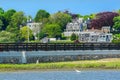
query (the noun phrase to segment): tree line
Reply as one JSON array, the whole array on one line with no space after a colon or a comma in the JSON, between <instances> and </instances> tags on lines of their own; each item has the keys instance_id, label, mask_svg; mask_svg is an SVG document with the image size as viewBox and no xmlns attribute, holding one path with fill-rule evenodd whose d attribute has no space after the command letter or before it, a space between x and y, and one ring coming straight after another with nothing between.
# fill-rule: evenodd
<instances>
[{"instance_id":1,"label":"tree line","mask_svg":"<svg viewBox=\"0 0 120 80\"><path fill-rule=\"evenodd\" d=\"M66 27L66 24L69 22L71 22L71 20L77 17L80 17L84 19L85 21L88 17L89 18L91 19L90 28L94 27L99 29L103 26L110 26L114 27L116 33L119 33L120 29L120 22L119 24L120 18L120 10L119 10L116 12L105 12L94 14L87 15L83 16L79 14L75 14L71 13L68 11L59 11L53 14L51 14L45 10L41 10L41 9L36 12L35 18L33 18L29 15L25 15L23 11L17 11L13 9L10 9L6 11L1 8L0 9L0 42L26 42L29 36L30 41L34 41L35 39L31 30L26 26L27 20L30 19L35 22L42 23L41 28L41 30L39 34L37 34L39 37L41 39L46 36L49 37L61 38L61 39L65 37L61 34L63 32ZM27 33L28 29L29 29L30 33L28 37Z\"/></svg>"}]
</instances>

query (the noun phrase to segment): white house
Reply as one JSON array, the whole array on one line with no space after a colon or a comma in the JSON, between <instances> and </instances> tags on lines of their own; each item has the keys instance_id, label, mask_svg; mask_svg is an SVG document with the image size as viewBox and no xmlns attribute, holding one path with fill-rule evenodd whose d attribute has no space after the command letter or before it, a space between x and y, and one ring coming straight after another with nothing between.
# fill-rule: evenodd
<instances>
[{"instance_id":1,"label":"white house","mask_svg":"<svg viewBox=\"0 0 120 80\"><path fill-rule=\"evenodd\" d=\"M63 34L65 35L63 36L70 36L74 33L77 35L82 31L86 29L87 28L87 24L85 22L84 24L83 18L75 18L77 19L73 19L72 22L71 22L66 25L66 28Z\"/></svg>"},{"instance_id":2,"label":"white house","mask_svg":"<svg viewBox=\"0 0 120 80\"><path fill-rule=\"evenodd\" d=\"M111 27L109 26L104 26L100 29L102 30L94 29L88 29L89 27L90 21L89 17L88 20L84 21L83 22L83 18L75 18L77 19L73 19L72 22L68 23L66 26L66 28L63 34L64 34L64 36L68 37L72 35L73 33L77 35L78 35L80 43L81 42L111 42L112 40L112 33L110 33L110 31Z\"/></svg>"},{"instance_id":3,"label":"white house","mask_svg":"<svg viewBox=\"0 0 120 80\"><path fill-rule=\"evenodd\" d=\"M89 31L83 31L85 32L80 32L78 36L79 36L79 41L82 42L111 42L113 38L112 37L112 33L105 33L101 32Z\"/></svg>"},{"instance_id":4,"label":"white house","mask_svg":"<svg viewBox=\"0 0 120 80\"><path fill-rule=\"evenodd\" d=\"M32 31L35 37L36 40L37 38L36 34L40 32L41 30L41 25L42 23L29 22L28 24L27 22L27 25Z\"/></svg>"}]
</instances>

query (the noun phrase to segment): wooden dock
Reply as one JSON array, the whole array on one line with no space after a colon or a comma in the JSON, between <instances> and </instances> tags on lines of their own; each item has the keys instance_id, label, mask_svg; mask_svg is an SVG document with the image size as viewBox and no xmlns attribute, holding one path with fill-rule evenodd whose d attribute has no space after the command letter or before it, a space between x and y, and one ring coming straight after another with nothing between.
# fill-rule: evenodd
<instances>
[{"instance_id":1,"label":"wooden dock","mask_svg":"<svg viewBox=\"0 0 120 80\"><path fill-rule=\"evenodd\" d=\"M81 43L77 44L73 43L0 43L0 51L38 51L42 50L46 51L57 50L120 50L120 44L106 43Z\"/></svg>"}]
</instances>

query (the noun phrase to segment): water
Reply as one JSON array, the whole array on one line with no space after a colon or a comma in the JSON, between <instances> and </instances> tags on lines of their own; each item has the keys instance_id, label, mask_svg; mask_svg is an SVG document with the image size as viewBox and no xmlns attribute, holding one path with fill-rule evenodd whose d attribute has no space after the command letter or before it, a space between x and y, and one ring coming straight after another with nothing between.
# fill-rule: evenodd
<instances>
[{"instance_id":1,"label":"water","mask_svg":"<svg viewBox=\"0 0 120 80\"><path fill-rule=\"evenodd\" d=\"M93 70L91 71L83 71L79 72L71 71L44 71L32 72L34 71L30 72L1 72L0 75L0 80L119 80L120 78L120 71L118 70L119 71L115 70L97 70L93 71Z\"/></svg>"}]
</instances>

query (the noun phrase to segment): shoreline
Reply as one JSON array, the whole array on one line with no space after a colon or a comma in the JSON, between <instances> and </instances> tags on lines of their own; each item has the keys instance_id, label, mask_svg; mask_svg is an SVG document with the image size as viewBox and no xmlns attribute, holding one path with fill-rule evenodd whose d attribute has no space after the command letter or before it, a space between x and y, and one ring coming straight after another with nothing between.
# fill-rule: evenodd
<instances>
[{"instance_id":1,"label":"shoreline","mask_svg":"<svg viewBox=\"0 0 120 80\"><path fill-rule=\"evenodd\" d=\"M58 72L61 71L73 71L77 72L73 69L46 69L48 70L42 69L38 69L40 70L8 70L10 71L6 70L0 70L0 73L4 73L15 72L45 72L58 71ZM120 71L120 69L92 69L94 68L86 69L78 69L80 68L76 69L82 72L87 71L113 71L111 70L115 71L113 70Z\"/></svg>"},{"instance_id":2,"label":"shoreline","mask_svg":"<svg viewBox=\"0 0 120 80\"><path fill-rule=\"evenodd\" d=\"M35 64L0 64L0 72L4 72L19 71L52 71L67 70L72 70L76 69L83 70L109 70L120 69L120 58L111 58L109 59L92 60L86 60L76 61L60 62L43 63Z\"/></svg>"}]
</instances>

